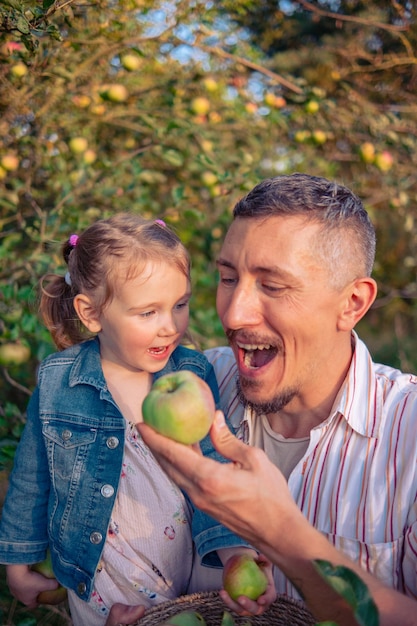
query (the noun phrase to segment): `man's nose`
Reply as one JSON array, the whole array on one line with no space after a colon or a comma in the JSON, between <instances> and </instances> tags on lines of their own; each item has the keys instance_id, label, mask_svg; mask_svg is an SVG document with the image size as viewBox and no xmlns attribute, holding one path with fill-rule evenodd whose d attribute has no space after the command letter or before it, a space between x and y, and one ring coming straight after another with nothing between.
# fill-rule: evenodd
<instances>
[{"instance_id":1,"label":"man's nose","mask_svg":"<svg viewBox=\"0 0 417 626\"><path fill-rule=\"evenodd\" d=\"M218 292L217 305L218 312L224 328L235 330L244 327L255 326L261 323L262 319L261 307L256 289L254 287L239 285L226 297Z\"/></svg>"}]
</instances>

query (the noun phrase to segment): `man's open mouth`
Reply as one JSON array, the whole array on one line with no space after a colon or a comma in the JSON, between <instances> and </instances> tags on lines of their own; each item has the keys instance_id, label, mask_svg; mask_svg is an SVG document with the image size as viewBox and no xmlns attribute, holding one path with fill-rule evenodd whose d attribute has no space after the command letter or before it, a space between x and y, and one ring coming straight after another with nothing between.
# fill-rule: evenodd
<instances>
[{"instance_id":1,"label":"man's open mouth","mask_svg":"<svg viewBox=\"0 0 417 626\"><path fill-rule=\"evenodd\" d=\"M269 344L249 344L237 342L242 362L247 368L256 369L264 366L270 362L276 355L278 351L276 347Z\"/></svg>"}]
</instances>

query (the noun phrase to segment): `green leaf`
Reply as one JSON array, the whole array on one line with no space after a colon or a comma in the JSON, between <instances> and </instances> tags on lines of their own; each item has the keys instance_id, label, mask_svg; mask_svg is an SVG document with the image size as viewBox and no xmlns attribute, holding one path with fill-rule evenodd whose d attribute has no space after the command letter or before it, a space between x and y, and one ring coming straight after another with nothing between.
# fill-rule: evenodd
<instances>
[{"instance_id":1,"label":"green leaf","mask_svg":"<svg viewBox=\"0 0 417 626\"><path fill-rule=\"evenodd\" d=\"M347 567L343 566L333 566L328 561L322 560L315 560L314 564L318 572L331 587L335 591L344 598L349 605L354 611L355 618L360 626L378 626L379 620L378 609L370 594L367 586L359 576L354 571Z\"/></svg>"}]
</instances>

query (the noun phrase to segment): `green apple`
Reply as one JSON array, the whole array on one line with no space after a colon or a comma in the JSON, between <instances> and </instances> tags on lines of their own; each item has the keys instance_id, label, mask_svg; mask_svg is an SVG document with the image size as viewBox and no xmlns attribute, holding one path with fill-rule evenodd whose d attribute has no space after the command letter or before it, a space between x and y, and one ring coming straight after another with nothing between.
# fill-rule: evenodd
<instances>
[{"instance_id":1,"label":"green apple","mask_svg":"<svg viewBox=\"0 0 417 626\"><path fill-rule=\"evenodd\" d=\"M208 432L214 418L215 406L213 395L207 383L192 372L187 370L182 370L166 374L155 381L150 391L143 401L142 408L143 420L160 433L174 440L184 444L193 444L204 438Z\"/></svg>"},{"instance_id":2,"label":"green apple","mask_svg":"<svg viewBox=\"0 0 417 626\"><path fill-rule=\"evenodd\" d=\"M239 554L231 557L227 562L223 571L223 586L229 595L233 600L237 600L240 596L245 596L253 600L255 600L266 591L268 584L268 580L266 575L262 568L253 557L247 554Z\"/></svg>"},{"instance_id":3,"label":"green apple","mask_svg":"<svg viewBox=\"0 0 417 626\"><path fill-rule=\"evenodd\" d=\"M224 611L223 613L222 620L220 626L235 626L235 621L231 613L227 611Z\"/></svg>"},{"instance_id":4,"label":"green apple","mask_svg":"<svg viewBox=\"0 0 417 626\"><path fill-rule=\"evenodd\" d=\"M202 615L196 612L192 611L183 611L179 613L172 616L162 623L160 626L206 626L206 622Z\"/></svg>"},{"instance_id":5,"label":"green apple","mask_svg":"<svg viewBox=\"0 0 417 626\"><path fill-rule=\"evenodd\" d=\"M37 601L41 604L49 604L54 605L63 602L67 597L67 590L60 585L59 587L53 590L48 590L42 591L38 594ZM54 579L55 577L52 566L50 551L48 549L47 555L44 561L35 564L31 566L31 569L49 579Z\"/></svg>"}]
</instances>

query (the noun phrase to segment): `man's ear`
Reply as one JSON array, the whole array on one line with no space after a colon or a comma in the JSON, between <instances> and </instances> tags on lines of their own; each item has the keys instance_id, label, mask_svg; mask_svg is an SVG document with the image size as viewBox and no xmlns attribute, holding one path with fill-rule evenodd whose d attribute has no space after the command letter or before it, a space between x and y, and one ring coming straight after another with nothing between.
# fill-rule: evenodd
<instances>
[{"instance_id":1,"label":"man's ear","mask_svg":"<svg viewBox=\"0 0 417 626\"><path fill-rule=\"evenodd\" d=\"M343 331L351 331L361 319L362 319L373 303L377 294L377 285L375 280L370 277L364 277L355 280L346 287L344 291L344 296L342 300L342 305L339 313L337 329Z\"/></svg>"},{"instance_id":2,"label":"man's ear","mask_svg":"<svg viewBox=\"0 0 417 626\"><path fill-rule=\"evenodd\" d=\"M76 295L73 302L74 307L77 314L79 318L82 323L89 331L93 333L97 333L101 330L101 326L96 308L93 305L90 299L87 295L81 293Z\"/></svg>"}]
</instances>

